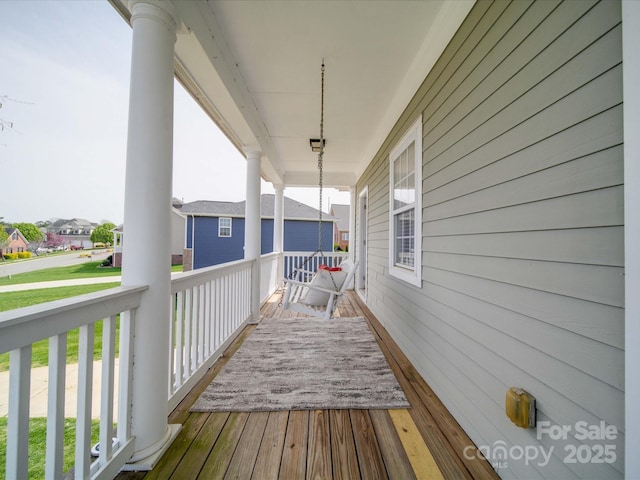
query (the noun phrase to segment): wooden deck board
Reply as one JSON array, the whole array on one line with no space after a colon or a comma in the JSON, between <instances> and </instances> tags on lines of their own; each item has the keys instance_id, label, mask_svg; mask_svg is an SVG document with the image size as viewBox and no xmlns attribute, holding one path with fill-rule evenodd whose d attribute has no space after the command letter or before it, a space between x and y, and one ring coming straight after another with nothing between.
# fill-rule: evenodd
<instances>
[{"instance_id":1,"label":"wooden deck board","mask_svg":"<svg viewBox=\"0 0 640 480\"><path fill-rule=\"evenodd\" d=\"M286 431L289 415L289 411L281 411L279 412L270 412L267 424L259 450L253 473L251 478L255 480L274 480L278 478L282 457Z\"/></svg>"},{"instance_id":2,"label":"wooden deck board","mask_svg":"<svg viewBox=\"0 0 640 480\"><path fill-rule=\"evenodd\" d=\"M350 413L360 470L362 477L368 479L378 479L383 480L388 478L386 470L379 447L369 412L365 410L350 410Z\"/></svg>"},{"instance_id":3,"label":"wooden deck board","mask_svg":"<svg viewBox=\"0 0 640 480\"><path fill-rule=\"evenodd\" d=\"M217 440L213 445L211 452L201 470L198 479L207 480L223 479L237 446L245 425L250 414L243 412L239 413L235 412L230 414L228 419ZM180 473L185 474L194 470L189 470ZM187 464L185 467L190 468Z\"/></svg>"},{"instance_id":4,"label":"wooden deck board","mask_svg":"<svg viewBox=\"0 0 640 480\"><path fill-rule=\"evenodd\" d=\"M396 479L404 479L408 480L417 479L406 451L394 424L389 414L389 410L370 410L369 414L375 431L375 435L377 439L385 439L385 441L378 441L380 450L386 467L389 478Z\"/></svg>"},{"instance_id":5,"label":"wooden deck board","mask_svg":"<svg viewBox=\"0 0 640 480\"><path fill-rule=\"evenodd\" d=\"M399 413L385 410L326 410L241 413L191 413L190 407L254 329L254 324L247 327L171 414L168 421L183 424L183 430L153 471L120 473L118 480L170 478L214 478L295 479L319 478L328 479L390 478L395 479L426 478L465 479L499 479L487 461L465 459L462 453L465 447L473 444L379 322L354 292L347 292L335 313L337 317L364 316L412 407ZM278 295L273 295L263 307L262 314L266 317L291 317L300 315L282 310ZM430 456L431 460L425 463L423 457Z\"/></svg>"},{"instance_id":6,"label":"wooden deck board","mask_svg":"<svg viewBox=\"0 0 640 480\"><path fill-rule=\"evenodd\" d=\"M351 422L348 410L330 410L331 439L333 474L335 480L356 480L361 478L358 464L356 451Z\"/></svg>"},{"instance_id":7,"label":"wooden deck board","mask_svg":"<svg viewBox=\"0 0 640 480\"><path fill-rule=\"evenodd\" d=\"M316 410L310 412L309 421L309 433L307 461L307 479L312 480L316 479L320 480L332 478L331 445L330 441L329 410Z\"/></svg>"},{"instance_id":8,"label":"wooden deck board","mask_svg":"<svg viewBox=\"0 0 640 480\"><path fill-rule=\"evenodd\" d=\"M243 480L251 478L267 423L269 412L253 412L249 416L244 428L228 469L225 475L225 479L236 479Z\"/></svg>"},{"instance_id":9,"label":"wooden deck board","mask_svg":"<svg viewBox=\"0 0 640 480\"><path fill-rule=\"evenodd\" d=\"M304 480L306 477L306 472L308 441L309 411L290 411L280 471L280 478L295 480Z\"/></svg>"},{"instance_id":10,"label":"wooden deck board","mask_svg":"<svg viewBox=\"0 0 640 480\"><path fill-rule=\"evenodd\" d=\"M213 447L229 416L228 413L217 413L213 414L200 414L206 421L202 423L202 428L198 431L192 430L195 434L191 443L190 447L172 473L172 477L177 479L183 478L185 472L198 472L206 462ZM192 435L188 429L178 435L183 436L188 439ZM164 455L166 457L171 455Z\"/></svg>"}]
</instances>

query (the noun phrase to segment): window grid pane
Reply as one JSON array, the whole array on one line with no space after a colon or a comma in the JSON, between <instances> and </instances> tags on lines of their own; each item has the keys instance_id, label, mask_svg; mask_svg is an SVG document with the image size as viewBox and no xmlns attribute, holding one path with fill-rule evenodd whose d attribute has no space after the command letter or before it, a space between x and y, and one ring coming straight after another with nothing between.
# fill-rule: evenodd
<instances>
[{"instance_id":1,"label":"window grid pane","mask_svg":"<svg viewBox=\"0 0 640 480\"><path fill-rule=\"evenodd\" d=\"M219 237L231 237L231 232L232 222L231 218L219 218L219 226L218 224L219 229L218 233Z\"/></svg>"},{"instance_id":2,"label":"window grid pane","mask_svg":"<svg viewBox=\"0 0 640 480\"><path fill-rule=\"evenodd\" d=\"M414 268L415 264L415 239L415 221L414 208L399 214L395 215L395 265L410 268Z\"/></svg>"}]
</instances>

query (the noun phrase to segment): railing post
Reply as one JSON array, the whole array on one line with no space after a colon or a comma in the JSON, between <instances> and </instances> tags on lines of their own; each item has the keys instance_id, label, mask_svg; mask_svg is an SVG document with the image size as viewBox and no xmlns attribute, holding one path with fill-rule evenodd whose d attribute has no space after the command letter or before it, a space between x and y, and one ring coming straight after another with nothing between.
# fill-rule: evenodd
<instances>
[{"instance_id":1,"label":"railing post","mask_svg":"<svg viewBox=\"0 0 640 480\"><path fill-rule=\"evenodd\" d=\"M261 190L260 181L261 177L260 166L262 153L259 149L253 147L249 147L244 149L247 159L247 180L245 212L245 259L250 259L254 260L252 267L251 290L251 323L259 322L260 312L260 284L261 276L260 272L261 240Z\"/></svg>"},{"instance_id":2,"label":"railing post","mask_svg":"<svg viewBox=\"0 0 640 480\"><path fill-rule=\"evenodd\" d=\"M135 452L126 468L130 470L150 470L176 436L179 426L168 426L167 386L170 325L169 299L170 295L170 250L172 179L174 47L176 37L176 16L168 2L149 0L131 1L133 36L125 194L124 231L126 238L123 253L122 284L126 286L148 285L136 314L134 329L131 418L132 434L135 438Z\"/></svg>"},{"instance_id":3,"label":"railing post","mask_svg":"<svg viewBox=\"0 0 640 480\"><path fill-rule=\"evenodd\" d=\"M276 278L279 283L284 276L283 256L284 222L284 186L281 184L274 184L275 193L274 216L274 227L273 250L275 252L280 253L277 260Z\"/></svg>"}]
</instances>

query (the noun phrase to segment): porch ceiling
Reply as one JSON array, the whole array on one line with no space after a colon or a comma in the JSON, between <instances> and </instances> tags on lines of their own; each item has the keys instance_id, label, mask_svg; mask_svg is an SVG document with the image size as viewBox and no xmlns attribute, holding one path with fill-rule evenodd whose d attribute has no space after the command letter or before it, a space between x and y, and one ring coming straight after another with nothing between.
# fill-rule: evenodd
<instances>
[{"instance_id":1,"label":"porch ceiling","mask_svg":"<svg viewBox=\"0 0 640 480\"><path fill-rule=\"evenodd\" d=\"M262 175L268 181L293 186L311 186L317 184L317 155L310 151L309 139L319 137L320 107L320 72L323 58L326 66L325 113L324 135L326 140L324 161L325 185L343 188L355 185L356 179L377 151L400 114L472 6L475 0L377 1L373 2L328 0L289 1L265 0L176 1L168 1L181 20L176 43L176 76L237 147L259 146L263 152ZM109 0L126 19L130 15L125 0Z\"/></svg>"}]
</instances>

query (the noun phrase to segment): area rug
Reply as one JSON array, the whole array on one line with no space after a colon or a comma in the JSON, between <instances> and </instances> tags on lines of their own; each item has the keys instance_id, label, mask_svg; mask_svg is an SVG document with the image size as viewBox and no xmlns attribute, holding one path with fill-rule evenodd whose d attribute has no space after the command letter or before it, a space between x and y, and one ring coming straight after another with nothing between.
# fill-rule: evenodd
<instances>
[{"instance_id":1,"label":"area rug","mask_svg":"<svg viewBox=\"0 0 640 480\"><path fill-rule=\"evenodd\" d=\"M407 400L369 328L364 318L336 318L330 321L308 318L265 318L248 337L237 352L195 403L191 410L199 412L232 411L264 411L330 409L385 409L410 407Z\"/></svg>"}]
</instances>

